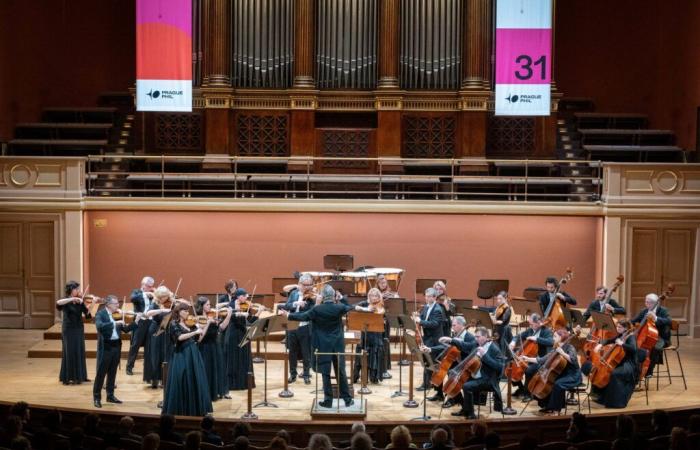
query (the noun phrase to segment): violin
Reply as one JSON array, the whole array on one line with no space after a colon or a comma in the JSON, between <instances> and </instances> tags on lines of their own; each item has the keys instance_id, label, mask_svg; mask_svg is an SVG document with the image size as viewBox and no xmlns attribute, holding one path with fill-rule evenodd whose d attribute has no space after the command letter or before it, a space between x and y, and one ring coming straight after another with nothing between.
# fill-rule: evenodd
<instances>
[{"instance_id":1,"label":"violin","mask_svg":"<svg viewBox=\"0 0 700 450\"><path fill-rule=\"evenodd\" d=\"M431 377L431 384L437 387L443 384L444 379L453 363L459 359L461 352L456 346L452 345L444 350L438 357L440 360L440 364L437 370L434 371Z\"/></svg>"},{"instance_id":2,"label":"violin","mask_svg":"<svg viewBox=\"0 0 700 450\"><path fill-rule=\"evenodd\" d=\"M561 302L557 297L563 285L564 285L573 278L573 272L571 268L567 268L554 293L555 295L554 299L550 304L544 314L545 320L544 322L545 326L551 324L553 329L556 330L567 327L568 323L564 314Z\"/></svg>"},{"instance_id":3,"label":"violin","mask_svg":"<svg viewBox=\"0 0 700 450\"><path fill-rule=\"evenodd\" d=\"M567 359L558 352L557 348L563 348L574 336L578 336L581 332L577 331L569 336L565 341L546 355L546 359L537 372L532 378L528 384L528 388L532 395L537 398L542 399L546 398L551 392L554 383L557 378L564 370L568 364Z\"/></svg>"},{"instance_id":4,"label":"violin","mask_svg":"<svg viewBox=\"0 0 700 450\"><path fill-rule=\"evenodd\" d=\"M124 320L124 324L128 325L134 322L136 317L140 314L133 311L124 311L120 309L116 309L112 314L112 318L116 321L120 320Z\"/></svg>"}]
</instances>

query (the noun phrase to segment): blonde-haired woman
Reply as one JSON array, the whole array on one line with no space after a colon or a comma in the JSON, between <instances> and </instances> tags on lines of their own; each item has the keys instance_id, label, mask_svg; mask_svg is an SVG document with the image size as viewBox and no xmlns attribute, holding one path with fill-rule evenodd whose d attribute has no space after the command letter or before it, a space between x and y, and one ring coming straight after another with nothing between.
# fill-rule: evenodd
<instances>
[{"instance_id":1,"label":"blonde-haired woman","mask_svg":"<svg viewBox=\"0 0 700 450\"><path fill-rule=\"evenodd\" d=\"M360 354L363 349L367 352L368 370L368 376L371 383L376 384L382 381L385 370L384 341L386 330L386 325L384 332L367 332L362 334L360 343L356 348L356 352ZM355 310L359 311L384 315L384 306L382 294L380 290L376 288L371 288L367 294L367 300L359 303L355 306ZM356 355L353 373L353 384L359 380L361 369L361 357Z\"/></svg>"},{"instance_id":2,"label":"blonde-haired woman","mask_svg":"<svg viewBox=\"0 0 700 450\"><path fill-rule=\"evenodd\" d=\"M144 362L144 381L151 383L151 387L155 389L163 381L162 372L162 364L170 361L173 350L173 345L167 333L159 333L161 326L163 320L171 310L171 304L166 309L165 304L173 301L173 293L165 286L159 286L153 293L153 301L146 313L147 318L151 319L147 338L148 340L147 346L148 352L144 355L149 357L149 363Z\"/></svg>"}]
</instances>

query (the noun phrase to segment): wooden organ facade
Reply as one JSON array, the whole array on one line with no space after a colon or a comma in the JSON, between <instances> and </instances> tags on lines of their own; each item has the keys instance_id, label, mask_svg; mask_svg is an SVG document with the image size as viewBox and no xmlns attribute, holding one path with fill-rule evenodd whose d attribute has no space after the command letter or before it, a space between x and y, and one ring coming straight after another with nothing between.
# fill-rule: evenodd
<instances>
[{"instance_id":1,"label":"wooden organ facade","mask_svg":"<svg viewBox=\"0 0 700 450\"><path fill-rule=\"evenodd\" d=\"M154 113L138 116L143 121L143 147L146 153L260 156L319 156L424 158L545 157L554 156L557 94L553 95L552 116L527 118L493 116L494 0L193 0L193 59L194 107L193 113ZM358 164L357 170L369 170L372 164ZM334 169L327 164L315 167L318 171Z\"/></svg>"}]
</instances>

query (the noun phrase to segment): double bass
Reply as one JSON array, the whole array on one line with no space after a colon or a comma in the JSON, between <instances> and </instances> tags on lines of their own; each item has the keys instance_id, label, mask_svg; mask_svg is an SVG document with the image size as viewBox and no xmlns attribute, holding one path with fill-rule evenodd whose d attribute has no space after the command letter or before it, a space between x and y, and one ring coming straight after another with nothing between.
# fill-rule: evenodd
<instances>
[{"instance_id":1,"label":"double bass","mask_svg":"<svg viewBox=\"0 0 700 450\"><path fill-rule=\"evenodd\" d=\"M594 323L592 325L587 339L583 346L584 354L590 359L595 359L594 350L598 343L608 339L612 339L617 334L613 331L597 330ZM609 291L605 299L600 303L606 306L614 294L624 281L624 275L619 275L616 282ZM610 315L614 315L611 312Z\"/></svg>"},{"instance_id":2,"label":"double bass","mask_svg":"<svg viewBox=\"0 0 700 450\"><path fill-rule=\"evenodd\" d=\"M556 350L570 342L571 339L579 334L579 332L573 333L558 347L549 352L545 361L532 378L528 384L528 389L532 396L542 399L546 398L551 392L554 382L565 369L569 362Z\"/></svg>"},{"instance_id":3,"label":"double bass","mask_svg":"<svg viewBox=\"0 0 700 450\"><path fill-rule=\"evenodd\" d=\"M640 379L645 377L648 371L651 360L650 359L651 353L659 339L659 332L655 324L655 320L647 314L646 318L640 326L637 332L637 348L647 350L647 356L642 365L640 373ZM668 298L675 290L675 286L671 283L669 283L666 289L659 297L657 304L660 306L662 302Z\"/></svg>"},{"instance_id":4,"label":"double bass","mask_svg":"<svg viewBox=\"0 0 700 450\"><path fill-rule=\"evenodd\" d=\"M557 297L563 285L564 285L573 278L573 271L571 268L567 268L554 293L555 295L553 300L544 313L545 321L545 325L551 324L554 331L568 326L568 322L564 314L561 302Z\"/></svg>"},{"instance_id":5,"label":"double bass","mask_svg":"<svg viewBox=\"0 0 700 450\"><path fill-rule=\"evenodd\" d=\"M612 372L625 359L625 351L622 345L616 343L612 343L603 347L603 353L593 365L589 376L589 380L591 384L601 389L605 387L609 384ZM628 337L636 331L634 330L627 330L620 338L624 344Z\"/></svg>"}]
</instances>

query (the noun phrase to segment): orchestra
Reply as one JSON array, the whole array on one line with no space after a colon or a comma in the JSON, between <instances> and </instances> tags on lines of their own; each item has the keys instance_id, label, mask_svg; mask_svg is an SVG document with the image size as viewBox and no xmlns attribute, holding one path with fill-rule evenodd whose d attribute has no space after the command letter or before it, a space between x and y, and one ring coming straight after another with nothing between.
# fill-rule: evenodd
<instances>
[{"instance_id":1,"label":"orchestra","mask_svg":"<svg viewBox=\"0 0 700 450\"><path fill-rule=\"evenodd\" d=\"M623 281L622 275L613 286L597 286L594 298L580 314L586 323L572 323L573 315L566 310L575 306L577 301L562 289L574 274L569 268L561 279L548 277L541 295L535 303L543 313L518 314L505 290L495 294L495 308L479 307L480 311L489 311L490 322L470 322L468 312L457 311L446 293L446 283L438 280L424 292L424 304L414 300L415 339L418 351L429 354L434 365L425 369L416 391L436 389L426 400L438 402L445 408L461 405L452 415L475 419L475 404L482 404L490 391L495 412L503 410L501 383L506 383L509 404L512 396L527 404L536 399L542 414L558 413L567 401L565 396L588 379L591 399L606 408L625 408L641 378L652 375L670 341L671 317L662 303L673 291L671 284L663 294L649 293L645 299L645 308L632 318L623 318L627 310L612 297ZM179 298L163 284L155 288L154 278L146 276L130 296L133 311L119 305L118 297L108 296L105 301L82 292L77 281L66 284L66 298L57 300L56 307L63 312L63 355L59 379L65 384L77 384L86 381L83 321L95 318L99 343L93 402L96 407L102 407L100 393L106 380L108 402L121 403L114 395L122 332L132 332L126 373L131 375L139 348L144 347L144 380L156 389L169 379L164 393L163 412L179 414L202 414L212 411L211 402L231 398L228 391L255 389L255 382L249 383L248 374L253 372L251 343L245 336L263 308L249 299L248 292L231 279L225 283L225 294L218 296L216 304L203 295L192 302ZM343 316L350 310L383 316L385 331L363 332L355 350L352 381L357 382L365 363L370 383L381 383L389 369L386 356L391 336L386 303L400 297L381 272L374 287L368 286L366 299L352 306L331 287L332 279L318 279L323 272L303 272L298 274L298 283L284 287L285 302L275 305L278 313L299 324L285 333L289 365L288 382L296 382L301 358L301 378L309 385L313 369L323 380L323 399L317 405L328 408L333 405L333 392L330 386L331 366L340 384L337 394L349 408L355 403L346 378L343 356L318 355L318 368L313 352L345 352ZM177 379L182 372L195 375L198 386L190 396L192 377ZM616 325L596 329L602 318ZM518 324L526 318L528 327L521 331ZM516 389L511 395L509 383ZM364 350L366 359L359 356Z\"/></svg>"}]
</instances>

